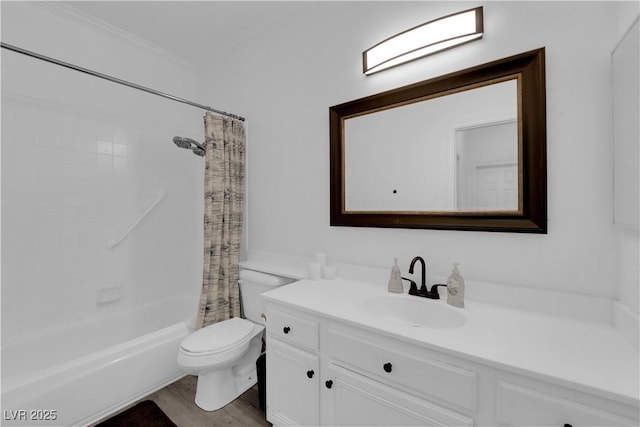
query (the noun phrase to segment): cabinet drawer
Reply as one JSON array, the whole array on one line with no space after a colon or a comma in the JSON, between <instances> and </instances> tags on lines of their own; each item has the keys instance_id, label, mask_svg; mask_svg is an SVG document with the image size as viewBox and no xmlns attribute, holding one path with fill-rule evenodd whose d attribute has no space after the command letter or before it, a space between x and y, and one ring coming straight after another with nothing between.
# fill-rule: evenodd
<instances>
[{"instance_id":1,"label":"cabinet drawer","mask_svg":"<svg viewBox=\"0 0 640 427\"><path fill-rule=\"evenodd\" d=\"M497 419L500 424L506 426L521 426L525 425L546 426L560 426L568 424L574 427L589 426L638 426L638 421L622 417L591 406L576 402L541 391L499 380L497 384Z\"/></svg>"},{"instance_id":2,"label":"cabinet drawer","mask_svg":"<svg viewBox=\"0 0 640 427\"><path fill-rule=\"evenodd\" d=\"M266 326L268 334L283 341L303 347L312 350L318 350L318 325L316 321L309 320L289 312L285 312L269 307L267 310L267 317Z\"/></svg>"},{"instance_id":3,"label":"cabinet drawer","mask_svg":"<svg viewBox=\"0 0 640 427\"><path fill-rule=\"evenodd\" d=\"M408 355L393 350L394 346L390 339L386 344L384 340L372 341L332 329L328 332L328 353L337 363L355 371L359 371L367 375L375 375L375 378L387 382L401 384L400 388L405 389L409 388L466 410L473 412L475 408L476 397L475 392L476 373L444 362Z\"/></svg>"}]
</instances>

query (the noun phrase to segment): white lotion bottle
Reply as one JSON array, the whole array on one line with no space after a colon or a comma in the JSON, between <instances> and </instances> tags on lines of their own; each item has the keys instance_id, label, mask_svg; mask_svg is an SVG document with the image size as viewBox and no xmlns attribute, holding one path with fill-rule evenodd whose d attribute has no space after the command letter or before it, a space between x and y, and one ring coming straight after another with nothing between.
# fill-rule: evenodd
<instances>
[{"instance_id":1,"label":"white lotion bottle","mask_svg":"<svg viewBox=\"0 0 640 427\"><path fill-rule=\"evenodd\" d=\"M397 263L398 259L396 257L394 260L394 265L391 270L391 273L388 285L388 292L395 293L404 293L404 288L402 282L401 273L399 267Z\"/></svg>"},{"instance_id":2,"label":"white lotion bottle","mask_svg":"<svg viewBox=\"0 0 640 427\"><path fill-rule=\"evenodd\" d=\"M447 296L447 303L453 306L460 308L464 308L464 302L465 284L464 280L461 276L458 269L458 263L454 263L451 275L448 278L446 283L448 295Z\"/></svg>"}]
</instances>

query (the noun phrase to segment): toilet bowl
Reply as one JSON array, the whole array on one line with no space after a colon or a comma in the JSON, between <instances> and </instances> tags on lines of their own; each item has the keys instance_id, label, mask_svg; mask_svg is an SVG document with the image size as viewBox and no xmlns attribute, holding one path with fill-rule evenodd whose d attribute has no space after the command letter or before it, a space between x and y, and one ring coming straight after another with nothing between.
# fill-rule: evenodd
<instances>
[{"instance_id":1,"label":"toilet bowl","mask_svg":"<svg viewBox=\"0 0 640 427\"><path fill-rule=\"evenodd\" d=\"M263 307L260 294L276 287L292 282L292 279L246 270L241 270L240 275L241 301L245 318L231 318L200 329L187 336L182 342L178 354L177 362L181 369L189 374L198 376L195 403L204 410L211 411L219 409L237 398L257 382L256 362L262 350L262 340L265 328L262 322Z\"/></svg>"},{"instance_id":2,"label":"toilet bowl","mask_svg":"<svg viewBox=\"0 0 640 427\"><path fill-rule=\"evenodd\" d=\"M178 356L178 364L182 370L189 374L198 376L196 396L196 404L201 408L208 411L219 409L229 403L257 382L255 363L261 352L263 326L241 318L232 318L198 330L187 337L182 341Z\"/></svg>"}]
</instances>

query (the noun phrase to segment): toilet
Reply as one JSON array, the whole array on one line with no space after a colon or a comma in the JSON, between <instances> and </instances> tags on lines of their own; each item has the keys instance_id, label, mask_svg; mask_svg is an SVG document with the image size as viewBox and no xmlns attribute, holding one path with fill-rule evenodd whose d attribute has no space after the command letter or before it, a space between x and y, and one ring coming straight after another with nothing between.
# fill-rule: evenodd
<instances>
[{"instance_id":1,"label":"toilet","mask_svg":"<svg viewBox=\"0 0 640 427\"><path fill-rule=\"evenodd\" d=\"M217 410L234 400L257 382L256 362L261 353L264 330L262 315L264 313L262 300L260 294L276 287L291 283L293 279L242 269L240 273L240 292L244 318L231 318L200 329L187 336L181 343L177 359L179 367L188 374L198 375L195 403L201 408L207 411Z\"/></svg>"}]
</instances>

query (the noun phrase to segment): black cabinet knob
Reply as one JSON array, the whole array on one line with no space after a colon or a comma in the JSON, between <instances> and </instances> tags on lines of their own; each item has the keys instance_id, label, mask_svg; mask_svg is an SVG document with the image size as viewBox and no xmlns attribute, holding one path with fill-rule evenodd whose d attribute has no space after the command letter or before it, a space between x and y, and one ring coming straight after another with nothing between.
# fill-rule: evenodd
<instances>
[{"instance_id":1,"label":"black cabinet knob","mask_svg":"<svg viewBox=\"0 0 640 427\"><path fill-rule=\"evenodd\" d=\"M290 332L291 328L289 326L285 326L283 329L283 331L286 335L287 334Z\"/></svg>"},{"instance_id":2,"label":"black cabinet knob","mask_svg":"<svg viewBox=\"0 0 640 427\"><path fill-rule=\"evenodd\" d=\"M312 378L314 375L314 371L312 370L308 370L307 373L306 372L308 378Z\"/></svg>"},{"instance_id":3,"label":"black cabinet knob","mask_svg":"<svg viewBox=\"0 0 640 427\"><path fill-rule=\"evenodd\" d=\"M329 380L325 381L325 384L326 388L331 389L333 384L333 381L332 380Z\"/></svg>"},{"instance_id":4,"label":"black cabinet knob","mask_svg":"<svg viewBox=\"0 0 640 427\"><path fill-rule=\"evenodd\" d=\"M392 372L392 364L388 362L383 365L383 367L384 371L388 373Z\"/></svg>"},{"instance_id":5,"label":"black cabinet knob","mask_svg":"<svg viewBox=\"0 0 640 427\"><path fill-rule=\"evenodd\" d=\"M572 427L572 425L567 423L565 423L563 427Z\"/></svg>"}]
</instances>

